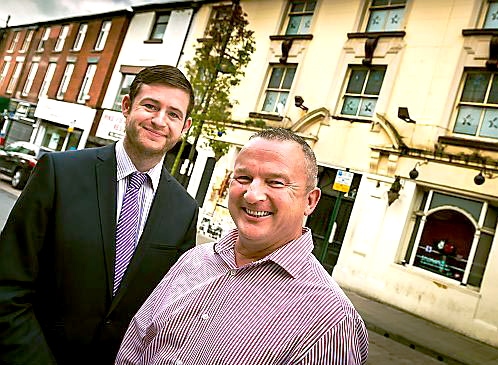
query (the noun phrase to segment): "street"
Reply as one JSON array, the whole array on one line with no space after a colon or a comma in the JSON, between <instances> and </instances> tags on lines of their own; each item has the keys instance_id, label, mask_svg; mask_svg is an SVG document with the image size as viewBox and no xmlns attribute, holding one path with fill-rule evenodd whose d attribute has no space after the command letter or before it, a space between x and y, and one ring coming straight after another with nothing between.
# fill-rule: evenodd
<instances>
[{"instance_id":1,"label":"street","mask_svg":"<svg viewBox=\"0 0 498 365\"><path fill-rule=\"evenodd\" d=\"M440 361L435 358L417 351L405 345L383 336L373 331L369 331L369 357L367 365L426 365L447 364L444 362ZM20 191L13 189L10 185L10 181L6 178L0 176L0 227L3 227L7 219L9 213Z\"/></svg>"}]
</instances>

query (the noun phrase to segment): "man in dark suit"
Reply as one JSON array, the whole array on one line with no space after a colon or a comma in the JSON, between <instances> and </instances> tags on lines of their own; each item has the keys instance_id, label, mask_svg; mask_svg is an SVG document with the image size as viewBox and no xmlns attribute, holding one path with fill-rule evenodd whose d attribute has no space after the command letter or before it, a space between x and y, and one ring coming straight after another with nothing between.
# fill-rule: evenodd
<instances>
[{"instance_id":1,"label":"man in dark suit","mask_svg":"<svg viewBox=\"0 0 498 365\"><path fill-rule=\"evenodd\" d=\"M156 285L180 255L195 244L198 205L163 166L164 156L191 125L190 115L194 98L191 84L177 68L170 66L145 67L136 77L122 103L122 111L126 119L126 134L123 140L106 147L59 153L47 153L40 159L27 185L15 204L0 236L0 364L112 364L129 321ZM132 174L146 173L138 194L138 221L133 234L132 257L125 269L123 277L117 282L115 266L121 259L117 258L116 227L125 204L123 199Z\"/></svg>"}]
</instances>

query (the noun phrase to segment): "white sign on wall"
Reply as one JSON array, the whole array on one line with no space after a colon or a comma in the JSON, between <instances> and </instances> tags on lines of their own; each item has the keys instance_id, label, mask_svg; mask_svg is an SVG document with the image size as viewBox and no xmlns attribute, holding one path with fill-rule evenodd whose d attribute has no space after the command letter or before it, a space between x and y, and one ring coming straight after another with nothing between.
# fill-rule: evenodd
<instances>
[{"instance_id":1,"label":"white sign on wall","mask_svg":"<svg viewBox=\"0 0 498 365\"><path fill-rule=\"evenodd\" d=\"M104 110L101 118L96 132L96 136L100 138L108 139L117 141L123 138L125 133L125 118L122 113L110 110Z\"/></svg>"}]
</instances>

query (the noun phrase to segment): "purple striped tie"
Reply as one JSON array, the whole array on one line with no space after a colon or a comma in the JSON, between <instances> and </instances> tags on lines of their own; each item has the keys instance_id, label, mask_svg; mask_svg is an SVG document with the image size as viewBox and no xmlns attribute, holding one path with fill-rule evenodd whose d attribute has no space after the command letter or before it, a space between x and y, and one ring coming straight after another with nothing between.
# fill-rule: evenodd
<instances>
[{"instance_id":1,"label":"purple striped tie","mask_svg":"<svg viewBox=\"0 0 498 365\"><path fill-rule=\"evenodd\" d=\"M134 253L138 229L140 213L138 198L139 191L148 176L142 173L135 172L130 175L126 191L124 196L116 230L116 248L115 271L114 278L113 295L115 295L129 263Z\"/></svg>"}]
</instances>

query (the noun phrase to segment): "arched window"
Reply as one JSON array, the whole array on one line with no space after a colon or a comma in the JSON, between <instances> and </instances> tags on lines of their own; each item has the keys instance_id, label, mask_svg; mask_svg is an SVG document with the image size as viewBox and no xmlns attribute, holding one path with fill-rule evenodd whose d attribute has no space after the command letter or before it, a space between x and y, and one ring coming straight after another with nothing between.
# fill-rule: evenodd
<instances>
[{"instance_id":1,"label":"arched window","mask_svg":"<svg viewBox=\"0 0 498 365\"><path fill-rule=\"evenodd\" d=\"M482 281L497 223L498 209L487 202L430 190L424 193L419 210L415 212L416 217L414 230L405 257L405 264L420 268L458 281L464 285L480 286Z\"/></svg>"}]
</instances>

